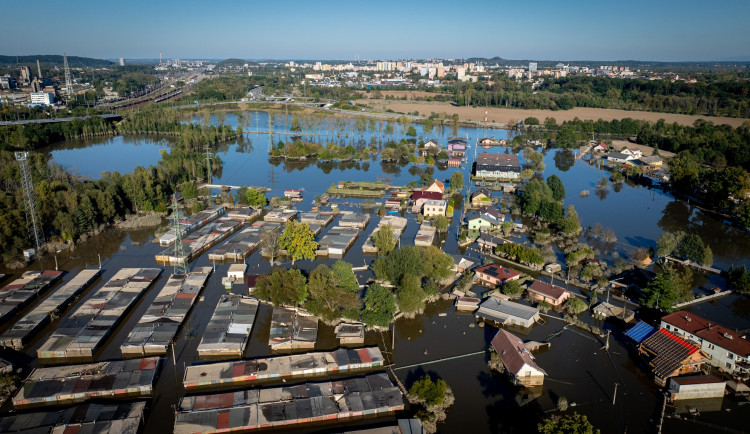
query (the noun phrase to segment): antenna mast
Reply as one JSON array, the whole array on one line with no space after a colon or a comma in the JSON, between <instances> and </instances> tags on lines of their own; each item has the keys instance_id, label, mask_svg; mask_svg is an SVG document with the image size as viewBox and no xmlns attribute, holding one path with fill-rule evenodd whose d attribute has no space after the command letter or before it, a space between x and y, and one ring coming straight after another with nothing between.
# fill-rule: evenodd
<instances>
[{"instance_id":1,"label":"antenna mast","mask_svg":"<svg viewBox=\"0 0 750 434\"><path fill-rule=\"evenodd\" d=\"M34 237L36 245L36 253L40 253L41 244L44 240L43 233L40 226L37 226L33 185L31 175L28 166L28 152L16 152L15 157L20 166L21 170L22 187L24 191L24 202L31 216L32 224L32 228L30 228Z\"/></svg>"},{"instance_id":2,"label":"antenna mast","mask_svg":"<svg viewBox=\"0 0 750 434\"><path fill-rule=\"evenodd\" d=\"M69 101L73 99L73 86L70 71L67 60L66 53L64 53L64 69L66 84L68 99Z\"/></svg>"}]
</instances>

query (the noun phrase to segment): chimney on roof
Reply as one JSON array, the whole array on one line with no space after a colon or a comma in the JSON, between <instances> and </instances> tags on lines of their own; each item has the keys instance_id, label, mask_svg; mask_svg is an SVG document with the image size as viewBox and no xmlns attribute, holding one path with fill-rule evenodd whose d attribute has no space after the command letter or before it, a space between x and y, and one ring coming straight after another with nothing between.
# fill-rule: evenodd
<instances>
[{"instance_id":1,"label":"chimney on roof","mask_svg":"<svg viewBox=\"0 0 750 434\"><path fill-rule=\"evenodd\" d=\"M686 321L690 322L691 320L691 318L687 315L686 314L685 319Z\"/></svg>"},{"instance_id":2,"label":"chimney on roof","mask_svg":"<svg viewBox=\"0 0 750 434\"><path fill-rule=\"evenodd\" d=\"M733 339L733 336L729 333L724 333L724 337L731 340Z\"/></svg>"}]
</instances>

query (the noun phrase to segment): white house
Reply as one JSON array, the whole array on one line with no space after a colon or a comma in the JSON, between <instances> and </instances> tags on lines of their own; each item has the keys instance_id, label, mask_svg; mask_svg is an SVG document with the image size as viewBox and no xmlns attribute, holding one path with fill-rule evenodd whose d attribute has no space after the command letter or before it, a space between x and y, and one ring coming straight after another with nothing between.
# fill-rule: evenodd
<instances>
[{"instance_id":1,"label":"white house","mask_svg":"<svg viewBox=\"0 0 750 434\"><path fill-rule=\"evenodd\" d=\"M612 152L606 156L609 163L624 163L637 159L631 155L620 152Z\"/></svg>"},{"instance_id":2,"label":"white house","mask_svg":"<svg viewBox=\"0 0 750 434\"><path fill-rule=\"evenodd\" d=\"M663 317L659 326L681 337L689 342L693 343L711 358L707 362L712 365L735 374L745 374L750 373L750 342L741 334L687 311L678 311Z\"/></svg>"},{"instance_id":3,"label":"white house","mask_svg":"<svg viewBox=\"0 0 750 434\"><path fill-rule=\"evenodd\" d=\"M490 343L499 356L513 384L527 387L538 386L542 386L546 372L535 363L534 358L526 347L521 339L505 330L500 329Z\"/></svg>"},{"instance_id":4,"label":"white house","mask_svg":"<svg viewBox=\"0 0 750 434\"><path fill-rule=\"evenodd\" d=\"M635 148L626 148L621 151L622 154L629 155L633 157L633 159L638 159L642 157L642 153L639 149Z\"/></svg>"}]
</instances>

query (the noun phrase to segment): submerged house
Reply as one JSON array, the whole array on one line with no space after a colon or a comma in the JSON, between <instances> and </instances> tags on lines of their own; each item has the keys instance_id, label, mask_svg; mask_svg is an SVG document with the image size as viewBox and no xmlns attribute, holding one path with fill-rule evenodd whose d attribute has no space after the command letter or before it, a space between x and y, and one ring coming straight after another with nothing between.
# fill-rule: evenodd
<instances>
[{"instance_id":1,"label":"submerged house","mask_svg":"<svg viewBox=\"0 0 750 434\"><path fill-rule=\"evenodd\" d=\"M750 341L742 334L710 321L693 313L685 311L678 311L663 317L660 326L694 344L710 357L707 363L735 374L746 374L750 372Z\"/></svg>"},{"instance_id":2,"label":"submerged house","mask_svg":"<svg viewBox=\"0 0 750 434\"><path fill-rule=\"evenodd\" d=\"M503 325L516 325L527 328L533 326L540 318L539 310L535 308L492 296L483 302L475 314L475 316L494 321Z\"/></svg>"},{"instance_id":3,"label":"submerged house","mask_svg":"<svg viewBox=\"0 0 750 434\"><path fill-rule=\"evenodd\" d=\"M653 372L655 383L662 387L666 386L669 378L687 374L700 372L701 365L706 361L706 355L700 349L665 329L656 329L641 321L627 332L626 336L636 342L638 354L647 361Z\"/></svg>"},{"instance_id":4,"label":"submerged house","mask_svg":"<svg viewBox=\"0 0 750 434\"><path fill-rule=\"evenodd\" d=\"M528 294L535 300L541 302L545 302L553 306L560 306L570 297L570 293L564 289L556 285L543 282L535 279L528 287Z\"/></svg>"},{"instance_id":5,"label":"submerged house","mask_svg":"<svg viewBox=\"0 0 750 434\"><path fill-rule=\"evenodd\" d=\"M505 368L505 370L514 385L518 385L526 387L542 386L546 372L535 363L534 358L521 339L506 330L500 329L490 343L499 356Z\"/></svg>"}]
</instances>

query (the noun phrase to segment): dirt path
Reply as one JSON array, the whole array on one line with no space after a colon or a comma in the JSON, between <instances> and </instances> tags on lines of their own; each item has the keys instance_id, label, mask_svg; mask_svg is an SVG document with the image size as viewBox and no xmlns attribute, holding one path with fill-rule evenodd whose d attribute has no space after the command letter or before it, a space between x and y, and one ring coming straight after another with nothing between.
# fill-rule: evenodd
<instances>
[{"instance_id":1,"label":"dirt path","mask_svg":"<svg viewBox=\"0 0 750 434\"><path fill-rule=\"evenodd\" d=\"M736 128L749 121L749 119L692 115L609 109L575 107L574 109L557 111L496 108L488 108L488 122L507 123L511 120L520 120L530 117L535 117L542 122L548 117L554 117L558 123L572 120L576 117L583 120L595 120L602 119L606 121L617 119L629 118L654 122L663 119L669 123L677 123L683 125L693 125L697 119L705 119L717 124L726 124ZM432 112L440 113L444 112L449 116L457 113L461 120L465 120L479 122L484 121L485 108L477 107L455 107L449 103L437 102L385 100L376 100L363 99L355 101L359 104L369 105L378 110L390 109L396 112L408 113L418 111L420 115L428 115Z\"/></svg>"}]
</instances>

